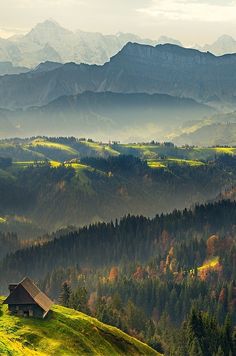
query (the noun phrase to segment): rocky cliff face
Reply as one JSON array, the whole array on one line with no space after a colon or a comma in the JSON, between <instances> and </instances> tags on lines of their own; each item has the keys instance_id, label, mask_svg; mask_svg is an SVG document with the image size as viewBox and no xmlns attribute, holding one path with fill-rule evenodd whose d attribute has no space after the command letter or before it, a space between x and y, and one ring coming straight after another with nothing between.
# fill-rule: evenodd
<instances>
[{"instance_id":1,"label":"rocky cliff face","mask_svg":"<svg viewBox=\"0 0 236 356\"><path fill-rule=\"evenodd\" d=\"M0 107L7 108L27 107L37 105L44 105L63 95L75 95L89 90L94 92L109 91L120 93L162 93L174 96L190 98L200 102L215 105L236 105L236 55L228 55L217 57L209 53L204 53L196 50L188 49L173 45L159 45L155 47L144 45L129 43L105 65L101 66L69 63L46 72L31 72L17 76L0 77Z\"/></svg>"}]
</instances>

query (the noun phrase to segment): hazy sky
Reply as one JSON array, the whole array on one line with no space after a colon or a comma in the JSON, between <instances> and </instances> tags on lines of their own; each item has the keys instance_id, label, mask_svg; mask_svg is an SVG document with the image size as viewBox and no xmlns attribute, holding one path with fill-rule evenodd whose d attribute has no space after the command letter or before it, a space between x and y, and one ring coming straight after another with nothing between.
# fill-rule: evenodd
<instances>
[{"instance_id":1,"label":"hazy sky","mask_svg":"<svg viewBox=\"0 0 236 356\"><path fill-rule=\"evenodd\" d=\"M25 32L31 28L37 23L52 18L65 27L72 30L79 29L89 31L97 31L105 33L115 33L120 31L137 33L143 37L147 37L155 39L161 35L165 35L180 39L186 44L205 43L213 40L217 37L225 33L236 37L236 0L0 0L0 36L6 37L12 34Z\"/></svg>"}]
</instances>

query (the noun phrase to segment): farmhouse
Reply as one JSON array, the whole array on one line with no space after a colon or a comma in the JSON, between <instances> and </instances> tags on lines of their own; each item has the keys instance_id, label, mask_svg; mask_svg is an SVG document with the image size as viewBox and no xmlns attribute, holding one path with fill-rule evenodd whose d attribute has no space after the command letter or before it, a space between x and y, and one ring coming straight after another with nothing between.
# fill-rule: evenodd
<instances>
[{"instance_id":1,"label":"farmhouse","mask_svg":"<svg viewBox=\"0 0 236 356\"><path fill-rule=\"evenodd\" d=\"M28 317L45 318L49 311L53 303L32 281L32 280L27 277L17 284L10 284L9 287L10 294L4 302L5 305L6 303L11 314L21 316Z\"/></svg>"}]
</instances>

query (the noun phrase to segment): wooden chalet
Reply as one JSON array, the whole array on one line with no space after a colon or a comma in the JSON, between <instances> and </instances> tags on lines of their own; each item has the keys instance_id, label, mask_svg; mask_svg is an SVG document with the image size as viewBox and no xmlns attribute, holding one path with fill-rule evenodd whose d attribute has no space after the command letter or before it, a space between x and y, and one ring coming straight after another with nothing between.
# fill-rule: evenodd
<instances>
[{"instance_id":1,"label":"wooden chalet","mask_svg":"<svg viewBox=\"0 0 236 356\"><path fill-rule=\"evenodd\" d=\"M40 318L45 318L49 311L53 303L32 281L30 278L26 277L20 283L16 284L10 284L9 287L10 294L9 295L4 302L5 305L6 303L11 314L19 316L31 317Z\"/></svg>"}]
</instances>

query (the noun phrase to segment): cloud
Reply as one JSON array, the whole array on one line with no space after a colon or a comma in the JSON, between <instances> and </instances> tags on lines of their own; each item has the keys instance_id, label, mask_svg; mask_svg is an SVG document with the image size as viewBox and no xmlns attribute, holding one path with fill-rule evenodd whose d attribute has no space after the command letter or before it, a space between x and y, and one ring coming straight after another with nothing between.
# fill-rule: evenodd
<instances>
[{"instance_id":1,"label":"cloud","mask_svg":"<svg viewBox=\"0 0 236 356\"><path fill-rule=\"evenodd\" d=\"M197 21L212 22L221 22L232 21L236 20L236 0L169 0L153 0L149 6L137 9L138 12L142 13L155 18L170 20Z\"/></svg>"},{"instance_id":2,"label":"cloud","mask_svg":"<svg viewBox=\"0 0 236 356\"><path fill-rule=\"evenodd\" d=\"M10 9L10 7L20 9L28 9L35 8L33 9L41 8L60 7L58 6L67 7L75 6L79 5L84 4L87 2L84 0L17 0L19 1L13 0L9 0L7 5ZM0 0L0 5L1 3L4 0Z\"/></svg>"}]
</instances>

